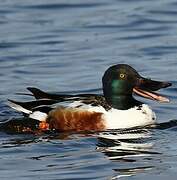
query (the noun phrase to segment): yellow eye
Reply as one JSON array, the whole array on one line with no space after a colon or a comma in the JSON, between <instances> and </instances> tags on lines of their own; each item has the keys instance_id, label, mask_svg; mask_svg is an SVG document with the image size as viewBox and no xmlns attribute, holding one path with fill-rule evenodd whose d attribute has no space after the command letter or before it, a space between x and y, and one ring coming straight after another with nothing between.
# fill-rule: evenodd
<instances>
[{"instance_id":1,"label":"yellow eye","mask_svg":"<svg viewBox=\"0 0 177 180\"><path fill-rule=\"evenodd\" d=\"M122 74L121 72L120 77L121 79L125 78L125 74Z\"/></svg>"}]
</instances>

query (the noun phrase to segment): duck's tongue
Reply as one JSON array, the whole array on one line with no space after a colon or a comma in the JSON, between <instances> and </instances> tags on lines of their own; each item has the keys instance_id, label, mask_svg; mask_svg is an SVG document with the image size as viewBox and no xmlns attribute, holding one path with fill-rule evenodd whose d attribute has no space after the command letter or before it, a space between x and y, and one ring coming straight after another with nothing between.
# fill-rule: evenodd
<instances>
[{"instance_id":1,"label":"duck's tongue","mask_svg":"<svg viewBox=\"0 0 177 180\"><path fill-rule=\"evenodd\" d=\"M167 102L171 101L167 98L159 94L155 93L151 91L142 90L142 89L135 87L133 88L133 92L140 96L144 97L145 98L152 99L150 100L155 100L161 102Z\"/></svg>"}]
</instances>

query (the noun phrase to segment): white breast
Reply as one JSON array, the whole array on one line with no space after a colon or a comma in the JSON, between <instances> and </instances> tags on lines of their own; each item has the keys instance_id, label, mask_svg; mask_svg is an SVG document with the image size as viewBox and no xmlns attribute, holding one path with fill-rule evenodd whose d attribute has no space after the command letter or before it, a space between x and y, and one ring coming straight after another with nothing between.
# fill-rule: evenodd
<instances>
[{"instance_id":1,"label":"white breast","mask_svg":"<svg viewBox=\"0 0 177 180\"><path fill-rule=\"evenodd\" d=\"M135 107L128 110L122 110L112 109L106 112L103 116L103 117L105 120L107 129L117 129L126 128L130 128L138 126L144 126L148 125L153 124L155 123L156 119L155 113L150 109L148 105L143 104L141 108Z\"/></svg>"}]
</instances>

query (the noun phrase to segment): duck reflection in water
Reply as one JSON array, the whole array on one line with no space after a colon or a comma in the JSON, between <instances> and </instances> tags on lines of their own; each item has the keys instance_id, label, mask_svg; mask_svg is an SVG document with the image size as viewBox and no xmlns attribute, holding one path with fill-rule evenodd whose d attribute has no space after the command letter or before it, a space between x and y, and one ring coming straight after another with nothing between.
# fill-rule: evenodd
<instances>
[{"instance_id":1,"label":"duck reflection in water","mask_svg":"<svg viewBox=\"0 0 177 180\"><path fill-rule=\"evenodd\" d=\"M118 167L116 167L113 169L116 173L116 175L111 179L117 179L124 176L131 176L136 174L142 172L155 168L155 166L153 165L141 165L137 162L139 157L142 158L150 158L151 156L160 154L162 154L153 150L154 143L153 138L153 131L152 129L144 128L137 129L131 129L120 131L107 131L99 133L98 134L98 139L97 150L103 153L110 160L114 162L118 163ZM126 163L126 166L122 165Z\"/></svg>"}]
</instances>

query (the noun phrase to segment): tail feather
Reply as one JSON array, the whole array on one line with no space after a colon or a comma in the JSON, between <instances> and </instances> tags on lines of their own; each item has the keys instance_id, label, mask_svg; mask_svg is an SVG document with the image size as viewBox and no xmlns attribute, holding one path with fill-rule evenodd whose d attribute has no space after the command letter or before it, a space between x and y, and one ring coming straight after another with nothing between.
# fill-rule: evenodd
<instances>
[{"instance_id":1,"label":"tail feather","mask_svg":"<svg viewBox=\"0 0 177 180\"><path fill-rule=\"evenodd\" d=\"M27 87L28 90L33 94L36 99L48 99L52 100L63 101L67 100L67 98L71 98L76 96L72 95L58 94L56 94L48 93L41 90L37 88L31 87Z\"/></svg>"},{"instance_id":2,"label":"tail feather","mask_svg":"<svg viewBox=\"0 0 177 180\"><path fill-rule=\"evenodd\" d=\"M32 112L32 111L27 109L23 107L19 104L12 100L8 100L9 102L9 106L14 109L20 112L22 112L26 114L31 114Z\"/></svg>"},{"instance_id":3,"label":"tail feather","mask_svg":"<svg viewBox=\"0 0 177 180\"><path fill-rule=\"evenodd\" d=\"M49 98L50 99L48 96L48 94L37 88L31 87L27 87L28 90L33 94L36 99L40 99Z\"/></svg>"},{"instance_id":4,"label":"tail feather","mask_svg":"<svg viewBox=\"0 0 177 180\"><path fill-rule=\"evenodd\" d=\"M29 110L33 110L35 108L46 105L51 105L57 103L58 101L46 99L37 100L33 101L22 102L16 101L9 99L7 100L10 102L16 104L23 107L24 108Z\"/></svg>"},{"instance_id":5,"label":"tail feather","mask_svg":"<svg viewBox=\"0 0 177 180\"><path fill-rule=\"evenodd\" d=\"M47 117L47 113L39 111L34 111L34 112L30 110L27 109L21 105L22 103L11 100L7 100L9 101L9 106L14 109L18 111L19 112L21 112L28 115L28 117L33 119L41 121L45 121Z\"/></svg>"}]
</instances>

